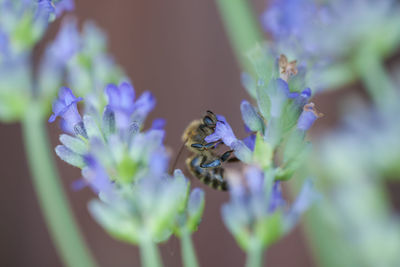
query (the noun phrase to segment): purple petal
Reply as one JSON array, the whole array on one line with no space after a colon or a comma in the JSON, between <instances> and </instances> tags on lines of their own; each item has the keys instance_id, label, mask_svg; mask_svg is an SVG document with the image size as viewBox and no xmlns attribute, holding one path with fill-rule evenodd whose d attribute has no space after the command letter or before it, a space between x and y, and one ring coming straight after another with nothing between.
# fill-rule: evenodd
<instances>
[{"instance_id":1,"label":"purple petal","mask_svg":"<svg viewBox=\"0 0 400 267\"><path fill-rule=\"evenodd\" d=\"M187 206L188 212L191 216L192 216L200 212L202 205L203 207L204 199L204 192L203 190L199 188L195 188L190 194L188 202L188 208Z\"/></svg>"},{"instance_id":2,"label":"purple petal","mask_svg":"<svg viewBox=\"0 0 400 267\"><path fill-rule=\"evenodd\" d=\"M313 102L309 104L305 105L301 114L298 120L297 127L298 129L302 131L306 131L312 126L316 119L322 116L323 115L319 113L315 110Z\"/></svg>"},{"instance_id":3,"label":"purple petal","mask_svg":"<svg viewBox=\"0 0 400 267\"><path fill-rule=\"evenodd\" d=\"M280 78L279 78L275 80L275 85L279 91L284 92L284 93L288 98L290 95L290 91L288 83L284 80Z\"/></svg>"},{"instance_id":4,"label":"purple petal","mask_svg":"<svg viewBox=\"0 0 400 267\"><path fill-rule=\"evenodd\" d=\"M310 88L307 88L301 92L301 95L304 97L309 98L311 97L311 93L312 93Z\"/></svg>"},{"instance_id":5,"label":"purple petal","mask_svg":"<svg viewBox=\"0 0 400 267\"><path fill-rule=\"evenodd\" d=\"M72 182L71 188L72 186L73 191L79 191L86 187L87 186L88 186L87 180L86 182L84 179L79 179Z\"/></svg>"},{"instance_id":6,"label":"purple petal","mask_svg":"<svg viewBox=\"0 0 400 267\"><path fill-rule=\"evenodd\" d=\"M94 157L95 156L88 155L84 157L85 163L87 164L88 168L89 169L83 169L84 177L89 180L87 180L87 181L94 192L98 194L98 193L103 192L107 194L111 192L112 188L112 183L106 171L103 167Z\"/></svg>"},{"instance_id":7,"label":"purple petal","mask_svg":"<svg viewBox=\"0 0 400 267\"><path fill-rule=\"evenodd\" d=\"M160 151L155 151L152 155L150 159L149 168L151 172L151 173L160 175L166 172L168 168L169 158L168 156L163 149L158 150Z\"/></svg>"},{"instance_id":8,"label":"purple petal","mask_svg":"<svg viewBox=\"0 0 400 267\"><path fill-rule=\"evenodd\" d=\"M151 92L147 91L145 91L139 98L136 102L135 105L135 111L138 111L145 116L155 107L156 102L154 97Z\"/></svg>"},{"instance_id":9,"label":"purple petal","mask_svg":"<svg viewBox=\"0 0 400 267\"><path fill-rule=\"evenodd\" d=\"M246 172L246 176L247 184L251 193L254 194L258 193L263 192L264 188L264 176L262 171L256 167L249 167Z\"/></svg>"},{"instance_id":10,"label":"purple petal","mask_svg":"<svg viewBox=\"0 0 400 267\"><path fill-rule=\"evenodd\" d=\"M252 151L254 151L256 136L255 134L252 134L242 140L245 145Z\"/></svg>"},{"instance_id":11,"label":"purple petal","mask_svg":"<svg viewBox=\"0 0 400 267\"><path fill-rule=\"evenodd\" d=\"M282 196L281 186L280 185L280 181L276 181L273 186L272 193L271 191L271 196L270 200L269 207L268 211L272 213L273 212L279 207L285 205L285 201Z\"/></svg>"},{"instance_id":12,"label":"purple petal","mask_svg":"<svg viewBox=\"0 0 400 267\"><path fill-rule=\"evenodd\" d=\"M163 130L165 126L166 122L166 120L161 118L158 118L154 120L152 124L151 129L158 130Z\"/></svg>"},{"instance_id":13,"label":"purple petal","mask_svg":"<svg viewBox=\"0 0 400 267\"><path fill-rule=\"evenodd\" d=\"M49 47L47 56L49 61L54 62L57 66L61 66L65 65L68 60L76 53L80 50L80 36L77 28L77 24L75 20L68 19L63 22L61 29L58 34L56 38L53 42Z\"/></svg>"},{"instance_id":14,"label":"purple petal","mask_svg":"<svg viewBox=\"0 0 400 267\"><path fill-rule=\"evenodd\" d=\"M82 120L77 108L77 103L83 99L80 97L75 97L70 89L66 87L62 87L59 92L59 98L55 99L52 106L53 112L48 121L53 123L59 115L64 121L65 126L69 129L73 129L76 124L82 121Z\"/></svg>"},{"instance_id":15,"label":"purple petal","mask_svg":"<svg viewBox=\"0 0 400 267\"><path fill-rule=\"evenodd\" d=\"M105 90L108 97L108 103L111 108L114 108L119 106L119 102L120 96L118 88L115 84L111 84L107 85Z\"/></svg>"},{"instance_id":16,"label":"purple petal","mask_svg":"<svg viewBox=\"0 0 400 267\"><path fill-rule=\"evenodd\" d=\"M221 139L227 146L231 146L231 144L237 140L230 126L223 117L222 116L219 118L217 117L218 119L223 118L223 119L220 120L223 122L217 122L216 127L214 133L206 137L205 140L207 142L213 142Z\"/></svg>"},{"instance_id":17,"label":"purple petal","mask_svg":"<svg viewBox=\"0 0 400 267\"><path fill-rule=\"evenodd\" d=\"M56 4L55 8L55 12L57 17L61 16L63 12L68 11L73 11L75 8L75 4L73 0L62 0Z\"/></svg>"},{"instance_id":18,"label":"purple petal","mask_svg":"<svg viewBox=\"0 0 400 267\"><path fill-rule=\"evenodd\" d=\"M133 109L133 104L135 96L135 92L133 86L126 82L122 82L119 87L120 93L120 104L124 109L129 110Z\"/></svg>"}]
</instances>

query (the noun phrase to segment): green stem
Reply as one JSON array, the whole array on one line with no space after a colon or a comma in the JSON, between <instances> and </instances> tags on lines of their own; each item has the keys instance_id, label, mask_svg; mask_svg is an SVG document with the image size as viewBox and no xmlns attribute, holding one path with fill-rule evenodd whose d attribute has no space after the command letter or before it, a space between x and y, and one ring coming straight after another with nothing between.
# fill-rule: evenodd
<instances>
[{"instance_id":1,"label":"green stem","mask_svg":"<svg viewBox=\"0 0 400 267\"><path fill-rule=\"evenodd\" d=\"M52 157L47 134L43 120L43 116L41 106L37 103L33 102L27 109L27 111L22 122L23 135L29 166L31 170L33 183L39 202L42 211L52 239L57 250L65 266L69 266L73 267L80 266L85 267L96 266L95 262L84 242L76 224L65 194L62 188L58 174L55 168L55 163Z\"/></svg>"},{"instance_id":2,"label":"green stem","mask_svg":"<svg viewBox=\"0 0 400 267\"><path fill-rule=\"evenodd\" d=\"M356 64L362 80L371 98L374 102L377 107L382 108L386 108L393 105L397 103L397 95L396 88L387 71L386 71L381 58L373 53L369 53L366 48L359 53Z\"/></svg>"},{"instance_id":3,"label":"green stem","mask_svg":"<svg viewBox=\"0 0 400 267\"><path fill-rule=\"evenodd\" d=\"M161 267L162 265L161 258L156 244L149 237L144 235L145 236L141 239L140 246L140 250L141 260L142 266L147 267Z\"/></svg>"},{"instance_id":4,"label":"green stem","mask_svg":"<svg viewBox=\"0 0 400 267\"><path fill-rule=\"evenodd\" d=\"M191 237L191 234L189 230L183 229L181 232L181 237L180 235L181 241L181 252L182 256L183 266L188 267L197 267L199 266L195 251Z\"/></svg>"},{"instance_id":5,"label":"green stem","mask_svg":"<svg viewBox=\"0 0 400 267\"><path fill-rule=\"evenodd\" d=\"M237 58L243 70L251 74L254 73L253 67L246 54L250 49L254 48L256 44L263 42L263 37L258 23L249 4L246 0L217 0L217 2L223 21L225 27Z\"/></svg>"},{"instance_id":6,"label":"green stem","mask_svg":"<svg viewBox=\"0 0 400 267\"><path fill-rule=\"evenodd\" d=\"M262 244L258 241L259 240L254 239L250 243L249 247L247 251L246 267L259 267L263 266L263 255L264 253Z\"/></svg>"}]
</instances>

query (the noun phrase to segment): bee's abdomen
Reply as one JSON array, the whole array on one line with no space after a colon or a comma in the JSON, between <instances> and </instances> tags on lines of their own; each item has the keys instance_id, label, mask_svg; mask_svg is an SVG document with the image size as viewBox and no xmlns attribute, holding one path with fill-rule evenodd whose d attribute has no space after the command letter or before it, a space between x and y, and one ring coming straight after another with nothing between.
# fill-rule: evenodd
<instances>
[{"instance_id":1,"label":"bee's abdomen","mask_svg":"<svg viewBox=\"0 0 400 267\"><path fill-rule=\"evenodd\" d=\"M223 170L221 167L215 168L201 168L200 165L201 162L203 157L202 155L197 155L192 157L188 158L186 162L189 170L192 174L194 176L204 183L205 184L213 188L219 190L226 191L228 190L228 186L227 182L223 179Z\"/></svg>"}]
</instances>

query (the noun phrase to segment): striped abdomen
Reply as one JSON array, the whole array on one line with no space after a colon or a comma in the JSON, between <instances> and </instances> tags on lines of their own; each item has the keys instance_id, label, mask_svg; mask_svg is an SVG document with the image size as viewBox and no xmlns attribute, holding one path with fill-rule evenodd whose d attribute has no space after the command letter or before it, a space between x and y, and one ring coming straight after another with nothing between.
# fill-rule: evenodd
<instances>
[{"instance_id":1,"label":"striped abdomen","mask_svg":"<svg viewBox=\"0 0 400 267\"><path fill-rule=\"evenodd\" d=\"M219 190L228 191L228 186L227 182L223 178L223 171L224 171L222 167L210 168L201 168L200 165L202 160L204 156L202 155L195 155L189 158L188 158L186 162L189 170L192 174L192 175L196 177L205 184L215 189Z\"/></svg>"}]
</instances>

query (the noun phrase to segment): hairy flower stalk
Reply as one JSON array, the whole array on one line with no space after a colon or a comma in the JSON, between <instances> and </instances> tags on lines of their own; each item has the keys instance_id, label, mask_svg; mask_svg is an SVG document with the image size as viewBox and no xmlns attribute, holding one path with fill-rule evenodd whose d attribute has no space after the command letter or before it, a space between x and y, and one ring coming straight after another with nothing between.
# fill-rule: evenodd
<instances>
[{"instance_id":1,"label":"hairy flower stalk","mask_svg":"<svg viewBox=\"0 0 400 267\"><path fill-rule=\"evenodd\" d=\"M270 54L261 48L256 48L249 56L258 75L254 78L245 75L245 86L258 106L254 106L244 99L241 105L242 117L245 125L251 135L242 140L237 138L226 119L222 116L217 116L218 120L214 133L206 137L206 142L214 142L220 140L234 151L235 156L243 162L250 165L245 172L246 182L242 181L240 174L231 172L227 175L230 186L231 201L223 206L222 212L225 224L234 236L241 248L248 253L247 266L262 266L263 251L269 246L291 230L298 220L300 216L316 198L316 194L313 190L311 181L307 179L298 198L291 209L286 208L280 190L281 181L289 180L304 160L308 144L304 141L305 133L322 114L317 111L314 104L309 102L311 95L311 90L305 86L305 73L303 69L298 70L296 61L290 61L283 55L270 65ZM280 159L277 155L278 151L284 155Z\"/></svg>"},{"instance_id":2,"label":"hairy flower stalk","mask_svg":"<svg viewBox=\"0 0 400 267\"><path fill-rule=\"evenodd\" d=\"M376 133L376 125L362 124L362 131L354 131L363 119L358 116L352 123L350 129L338 130L324 142L320 154L315 157L313 168L321 178L319 186L328 198L307 219L307 227L318 259L323 266L353 266L398 265L398 259L392 252L398 250L399 243L398 232L399 227L393 218L386 190L382 180L382 168L375 165L392 163L392 159L384 161L396 145L368 145L376 138L383 140L395 132L391 127L379 126L380 132ZM357 0L351 1L273 1L263 16L264 27L273 37L273 47L290 51L306 61L316 75L308 78L311 82L315 82L321 87L337 87L359 78L364 84L374 104L374 112L379 111L380 118L391 118L399 99L398 92L388 72L383 65L383 60L398 48L400 40L400 22L398 1L379 1ZM362 108L362 111L352 108L352 112L359 114L363 112L369 114L367 121L376 121L376 116ZM330 255L332 250L340 248L337 253L344 256L339 260ZM330 219L320 219L326 214L329 209ZM359 199L364 199L363 206L359 204ZM381 148L386 153L380 154ZM328 244L324 240L332 240Z\"/></svg>"},{"instance_id":3,"label":"hairy flower stalk","mask_svg":"<svg viewBox=\"0 0 400 267\"><path fill-rule=\"evenodd\" d=\"M89 209L94 217L114 238L140 246L143 266L162 266L155 243L166 241L174 232L187 243L190 233L196 230L201 218L204 205L204 194L199 188L190 192L190 184L181 171L176 170L172 176L168 174L169 156L163 144L164 132L160 120L155 121L151 129L143 130L143 124L148 114L155 107L155 100L150 92L145 92L136 99L133 87L125 81L119 85L109 84L104 90L107 100L104 107L94 106L84 101L86 113L82 116L78 113L77 104L81 99L74 96L69 88L61 88L58 99L53 102L53 114L48 121L53 121L57 117L61 117L61 124L66 134L60 136L61 145L56 147L57 155L66 162L82 169L82 179L79 184L83 186L87 185L98 195L98 199L89 202ZM188 250L184 255L192 254L190 259L183 258L187 267L197 264L192 250Z\"/></svg>"}]
</instances>

